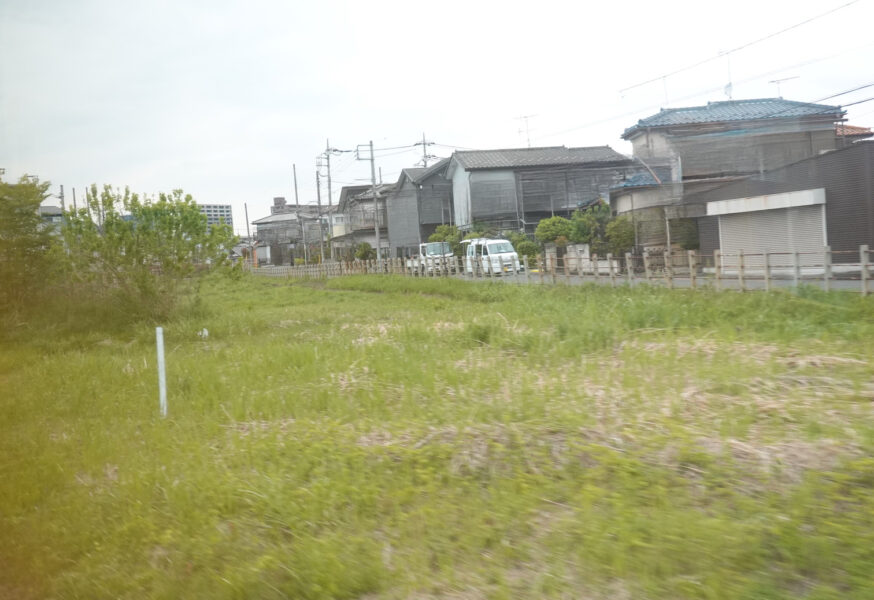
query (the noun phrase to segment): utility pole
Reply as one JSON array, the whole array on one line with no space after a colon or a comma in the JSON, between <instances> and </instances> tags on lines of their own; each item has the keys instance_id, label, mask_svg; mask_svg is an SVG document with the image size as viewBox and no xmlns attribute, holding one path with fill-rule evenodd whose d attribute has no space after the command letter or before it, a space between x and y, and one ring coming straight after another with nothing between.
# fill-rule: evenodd
<instances>
[{"instance_id":1,"label":"utility pole","mask_svg":"<svg viewBox=\"0 0 874 600\"><path fill-rule=\"evenodd\" d=\"M329 140L326 139L326 152L325 152L327 168L327 185L328 195L329 231L329 240L333 240L333 220L332 197L331 175L330 158L333 150L330 146ZM330 258L333 259L333 243L329 241L329 248Z\"/></svg>"},{"instance_id":2,"label":"utility pole","mask_svg":"<svg viewBox=\"0 0 874 600\"><path fill-rule=\"evenodd\" d=\"M59 197L61 204L62 213L63 215L66 211L65 204L64 189L63 185L60 185L60 192Z\"/></svg>"},{"instance_id":3,"label":"utility pole","mask_svg":"<svg viewBox=\"0 0 874 600\"><path fill-rule=\"evenodd\" d=\"M372 194L374 205L374 225L376 249L376 259L380 260L381 256L380 247L379 209L376 188L375 160L372 139L369 143L370 153L371 172L372 184Z\"/></svg>"},{"instance_id":4,"label":"utility pole","mask_svg":"<svg viewBox=\"0 0 874 600\"><path fill-rule=\"evenodd\" d=\"M78 213L76 198L75 188L72 188L73 201L74 207L74 212Z\"/></svg>"},{"instance_id":5,"label":"utility pole","mask_svg":"<svg viewBox=\"0 0 874 600\"><path fill-rule=\"evenodd\" d=\"M427 165L428 158L426 140L425 133L423 132L422 144L423 146L423 167L427 169L428 163Z\"/></svg>"},{"instance_id":6,"label":"utility pole","mask_svg":"<svg viewBox=\"0 0 874 600\"><path fill-rule=\"evenodd\" d=\"M375 159L372 139L369 143L370 155L369 159L371 164L371 175L372 187L371 192L374 205L374 228L376 247L376 257L378 261L381 257L380 244L379 210L376 188L376 176ZM359 150L362 145L359 145L356 151L356 158L359 160L366 160L361 158Z\"/></svg>"},{"instance_id":7,"label":"utility pole","mask_svg":"<svg viewBox=\"0 0 874 600\"><path fill-rule=\"evenodd\" d=\"M253 267L257 267L257 261L255 255L255 245L251 237L250 230L248 212L247 207L247 203L244 203L244 209L246 225L247 237L247 241L249 248L250 254L250 258L252 262Z\"/></svg>"},{"instance_id":8,"label":"utility pole","mask_svg":"<svg viewBox=\"0 0 874 600\"><path fill-rule=\"evenodd\" d=\"M422 163L423 167L427 168L428 164L428 160L432 158L436 158L436 156L428 154L427 150L427 146L432 145L434 142L427 142L426 139L425 133L423 132L422 142L417 142L413 145L422 145L423 153Z\"/></svg>"},{"instance_id":9,"label":"utility pole","mask_svg":"<svg viewBox=\"0 0 874 600\"><path fill-rule=\"evenodd\" d=\"M309 263L305 227L301 218L299 207L298 188L296 173L296 164L293 164L294 185L295 199L295 208L297 220L301 230L301 235L304 251L304 255L305 263Z\"/></svg>"},{"instance_id":10,"label":"utility pole","mask_svg":"<svg viewBox=\"0 0 874 600\"><path fill-rule=\"evenodd\" d=\"M317 194L317 200L319 224L320 244L320 263L324 263L324 234L322 218L322 207L320 193L320 174L317 168L316 172Z\"/></svg>"}]
</instances>

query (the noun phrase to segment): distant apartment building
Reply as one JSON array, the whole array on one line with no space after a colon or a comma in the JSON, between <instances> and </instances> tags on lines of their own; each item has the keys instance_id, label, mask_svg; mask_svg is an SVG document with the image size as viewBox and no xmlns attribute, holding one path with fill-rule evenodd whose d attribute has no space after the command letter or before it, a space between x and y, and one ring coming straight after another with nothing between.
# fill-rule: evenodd
<instances>
[{"instance_id":1,"label":"distant apartment building","mask_svg":"<svg viewBox=\"0 0 874 600\"><path fill-rule=\"evenodd\" d=\"M229 225L233 231L232 205L214 204L197 204L201 212L207 216L207 222L210 226L223 223Z\"/></svg>"}]
</instances>

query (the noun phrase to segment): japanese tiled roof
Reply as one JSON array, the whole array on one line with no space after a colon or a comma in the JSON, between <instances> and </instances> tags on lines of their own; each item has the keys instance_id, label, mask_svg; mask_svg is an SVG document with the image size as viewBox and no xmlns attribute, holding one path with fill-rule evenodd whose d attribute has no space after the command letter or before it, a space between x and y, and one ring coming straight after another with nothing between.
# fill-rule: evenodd
<instances>
[{"instance_id":1,"label":"japanese tiled roof","mask_svg":"<svg viewBox=\"0 0 874 600\"><path fill-rule=\"evenodd\" d=\"M843 112L839 106L835 106L786 100L779 98L766 98L762 99L754 99L711 102L703 106L663 109L655 115L639 120L637 124L625 130L622 137L626 139L638 130L650 127L654 128L681 125L789 118L795 119L809 117L828 117L839 121L843 116Z\"/></svg>"},{"instance_id":2,"label":"japanese tiled roof","mask_svg":"<svg viewBox=\"0 0 874 600\"><path fill-rule=\"evenodd\" d=\"M874 136L874 132L869 128L844 124L838 124L836 127L836 135L841 136L855 137L858 136L869 137Z\"/></svg>"},{"instance_id":3,"label":"japanese tiled roof","mask_svg":"<svg viewBox=\"0 0 874 600\"><path fill-rule=\"evenodd\" d=\"M604 163L629 162L629 159L608 146L584 147L570 148L563 146L532 148L467 151L456 151L452 156L464 170L493 169L506 169L526 167L577 165Z\"/></svg>"},{"instance_id":4,"label":"japanese tiled roof","mask_svg":"<svg viewBox=\"0 0 874 600\"><path fill-rule=\"evenodd\" d=\"M449 159L444 158L439 160L428 168L419 167L403 168L403 172L410 181L417 184L420 183L432 175L445 167Z\"/></svg>"}]
</instances>

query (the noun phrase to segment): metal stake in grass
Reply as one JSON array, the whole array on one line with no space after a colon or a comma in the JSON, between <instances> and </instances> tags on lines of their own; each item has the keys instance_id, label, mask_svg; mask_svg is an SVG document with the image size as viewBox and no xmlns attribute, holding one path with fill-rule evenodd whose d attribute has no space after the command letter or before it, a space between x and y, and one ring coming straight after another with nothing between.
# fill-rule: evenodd
<instances>
[{"instance_id":1,"label":"metal stake in grass","mask_svg":"<svg viewBox=\"0 0 874 600\"><path fill-rule=\"evenodd\" d=\"M167 417L167 412L166 380L165 367L164 342L163 337L163 327L156 327L157 364L158 368L159 400L161 417Z\"/></svg>"}]
</instances>

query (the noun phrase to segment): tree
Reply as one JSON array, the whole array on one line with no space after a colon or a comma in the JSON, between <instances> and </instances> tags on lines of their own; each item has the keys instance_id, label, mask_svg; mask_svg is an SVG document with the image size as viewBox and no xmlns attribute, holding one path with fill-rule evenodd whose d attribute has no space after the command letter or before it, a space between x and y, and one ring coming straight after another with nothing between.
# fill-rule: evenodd
<instances>
[{"instance_id":1,"label":"tree","mask_svg":"<svg viewBox=\"0 0 874 600\"><path fill-rule=\"evenodd\" d=\"M609 205L600 200L598 203L584 210L579 210L574 212L571 219L572 225L572 230L569 238L571 242L588 244L592 253L602 255L609 251L606 232L607 224L612 220L612 214Z\"/></svg>"},{"instance_id":2,"label":"tree","mask_svg":"<svg viewBox=\"0 0 874 600\"><path fill-rule=\"evenodd\" d=\"M32 298L39 288L44 286L53 263L51 253L57 246L56 238L44 223L39 212L40 203L48 196L49 182L39 183L24 177L16 184L7 183L0 180L0 309L7 309L13 306L21 306Z\"/></svg>"},{"instance_id":3,"label":"tree","mask_svg":"<svg viewBox=\"0 0 874 600\"><path fill-rule=\"evenodd\" d=\"M542 243L561 241L560 238L564 238L565 246L572 233L572 225L571 221L563 217L555 216L540 221L535 231L535 236L538 241Z\"/></svg>"},{"instance_id":4,"label":"tree","mask_svg":"<svg viewBox=\"0 0 874 600\"><path fill-rule=\"evenodd\" d=\"M359 260L371 260L376 258L376 252L374 248L372 248L370 244L366 242L362 242L355 247L354 257Z\"/></svg>"},{"instance_id":5,"label":"tree","mask_svg":"<svg viewBox=\"0 0 874 600\"><path fill-rule=\"evenodd\" d=\"M99 192L95 184L86 191L85 207L68 214L63 234L68 253L69 272L73 283L92 284L92 292L106 287L131 311L154 316L165 316L178 301L197 271L227 264L227 257L235 239L228 225L209 225L190 195L184 195L181 189L168 194L160 193L157 199L141 199L126 188L123 192L106 185Z\"/></svg>"},{"instance_id":6,"label":"tree","mask_svg":"<svg viewBox=\"0 0 874 600\"><path fill-rule=\"evenodd\" d=\"M608 223L606 227L606 235L610 251L615 255L621 255L631 250L634 246L635 238L633 224L627 216L619 216Z\"/></svg>"},{"instance_id":7,"label":"tree","mask_svg":"<svg viewBox=\"0 0 874 600\"><path fill-rule=\"evenodd\" d=\"M670 236L673 243L677 244L685 250L697 250L700 245L696 219L685 218L670 220Z\"/></svg>"},{"instance_id":8,"label":"tree","mask_svg":"<svg viewBox=\"0 0 874 600\"><path fill-rule=\"evenodd\" d=\"M452 251L455 256L462 256L461 234L456 226L452 225L439 225L429 237L427 242L448 242Z\"/></svg>"},{"instance_id":9,"label":"tree","mask_svg":"<svg viewBox=\"0 0 874 600\"><path fill-rule=\"evenodd\" d=\"M515 232L510 234L507 236L520 258L526 256L530 259L536 257L540 249L537 243L533 241L526 235L522 233Z\"/></svg>"}]
</instances>

